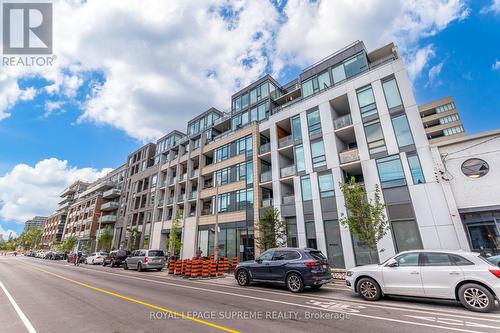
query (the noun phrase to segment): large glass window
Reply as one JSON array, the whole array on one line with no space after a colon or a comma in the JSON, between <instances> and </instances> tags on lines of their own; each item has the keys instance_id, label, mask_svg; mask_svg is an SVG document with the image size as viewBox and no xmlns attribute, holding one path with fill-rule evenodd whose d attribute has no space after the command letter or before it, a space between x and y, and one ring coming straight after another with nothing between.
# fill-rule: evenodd
<instances>
[{"instance_id":1,"label":"large glass window","mask_svg":"<svg viewBox=\"0 0 500 333\"><path fill-rule=\"evenodd\" d=\"M242 110L246 109L249 105L249 96L248 94L244 94L241 98L242 99L241 106Z\"/></svg>"},{"instance_id":2,"label":"large glass window","mask_svg":"<svg viewBox=\"0 0 500 333\"><path fill-rule=\"evenodd\" d=\"M369 122L364 125L368 146L370 154L374 154L386 151L385 141L381 125L379 119Z\"/></svg>"},{"instance_id":3,"label":"large glass window","mask_svg":"<svg viewBox=\"0 0 500 333\"><path fill-rule=\"evenodd\" d=\"M305 227L307 244L306 244L308 248L311 248L316 249L317 247L316 235L314 219L310 221L305 221Z\"/></svg>"},{"instance_id":4,"label":"large glass window","mask_svg":"<svg viewBox=\"0 0 500 333\"><path fill-rule=\"evenodd\" d=\"M425 183L425 179L422 170L420 162L417 154L409 154L411 155L407 155L407 158L410 169L412 176L413 182L416 186L416 184L421 184Z\"/></svg>"},{"instance_id":5,"label":"large glass window","mask_svg":"<svg viewBox=\"0 0 500 333\"><path fill-rule=\"evenodd\" d=\"M331 85L329 72L327 71L324 72L318 75L317 79L318 81L319 90L322 90L327 88Z\"/></svg>"},{"instance_id":6,"label":"large glass window","mask_svg":"<svg viewBox=\"0 0 500 333\"><path fill-rule=\"evenodd\" d=\"M371 85L364 87L357 90L357 96L360 109L362 117L366 117L377 113L377 109L373 92Z\"/></svg>"},{"instance_id":7,"label":"large glass window","mask_svg":"<svg viewBox=\"0 0 500 333\"><path fill-rule=\"evenodd\" d=\"M367 68L367 61L364 53L362 52L344 61L344 65L346 77L348 78L358 74L359 73L363 71Z\"/></svg>"},{"instance_id":8,"label":"large glass window","mask_svg":"<svg viewBox=\"0 0 500 333\"><path fill-rule=\"evenodd\" d=\"M326 166L326 160L325 151L324 147L323 140L317 140L319 141L311 142L311 151L313 168L316 168Z\"/></svg>"},{"instance_id":9,"label":"large glass window","mask_svg":"<svg viewBox=\"0 0 500 333\"><path fill-rule=\"evenodd\" d=\"M302 82L302 96L305 97L312 95L314 92L313 85L313 81L314 80L310 79L309 80Z\"/></svg>"},{"instance_id":10,"label":"large glass window","mask_svg":"<svg viewBox=\"0 0 500 333\"><path fill-rule=\"evenodd\" d=\"M304 171L305 169L305 161L303 147L302 145L299 145L295 146L295 160L296 168L297 172Z\"/></svg>"},{"instance_id":11,"label":"large glass window","mask_svg":"<svg viewBox=\"0 0 500 333\"><path fill-rule=\"evenodd\" d=\"M405 114L399 116L398 117L392 118L392 121L397 140L399 147L403 147L414 144L414 143L409 125L407 118Z\"/></svg>"},{"instance_id":12,"label":"large glass window","mask_svg":"<svg viewBox=\"0 0 500 333\"><path fill-rule=\"evenodd\" d=\"M402 165L400 159L399 155L395 155L383 158L377 160L377 166L380 178L382 188L387 188L405 185L406 182Z\"/></svg>"},{"instance_id":13,"label":"large glass window","mask_svg":"<svg viewBox=\"0 0 500 333\"><path fill-rule=\"evenodd\" d=\"M310 177L309 175L305 176L302 176L301 179L301 186L302 200L305 201L312 200L312 191Z\"/></svg>"},{"instance_id":14,"label":"large glass window","mask_svg":"<svg viewBox=\"0 0 500 333\"><path fill-rule=\"evenodd\" d=\"M391 79L383 81L382 84L384 93L388 108L391 109L401 106L402 106L402 102L397 84L395 78L391 78Z\"/></svg>"},{"instance_id":15,"label":"large glass window","mask_svg":"<svg viewBox=\"0 0 500 333\"><path fill-rule=\"evenodd\" d=\"M399 252L411 250L422 249L419 231L415 220L404 220L402 221L391 221L392 230L397 252Z\"/></svg>"},{"instance_id":16,"label":"large glass window","mask_svg":"<svg viewBox=\"0 0 500 333\"><path fill-rule=\"evenodd\" d=\"M309 135L321 134L321 123L319 110L314 110L316 111L308 112L307 116Z\"/></svg>"},{"instance_id":17,"label":"large glass window","mask_svg":"<svg viewBox=\"0 0 500 333\"><path fill-rule=\"evenodd\" d=\"M293 137L295 141L298 141L302 140L301 125L300 116L296 116L292 118L292 131Z\"/></svg>"},{"instance_id":18,"label":"large glass window","mask_svg":"<svg viewBox=\"0 0 500 333\"><path fill-rule=\"evenodd\" d=\"M335 84L336 84L346 79L345 70L344 72L344 67L343 63L341 63L333 68L332 71L333 80Z\"/></svg>"},{"instance_id":19,"label":"large glass window","mask_svg":"<svg viewBox=\"0 0 500 333\"><path fill-rule=\"evenodd\" d=\"M334 195L334 188L333 175L329 172L327 173L318 175L318 180L320 193L320 197L322 198L333 197Z\"/></svg>"},{"instance_id":20,"label":"large glass window","mask_svg":"<svg viewBox=\"0 0 500 333\"><path fill-rule=\"evenodd\" d=\"M326 71L322 73L311 78L307 80L302 83L302 97L306 97L329 87L330 87L331 83L330 79L330 75L328 71Z\"/></svg>"},{"instance_id":21,"label":"large glass window","mask_svg":"<svg viewBox=\"0 0 500 333\"><path fill-rule=\"evenodd\" d=\"M297 226L296 219L291 217L285 219L286 226L287 230L287 246L292 247L296 247L298 246L297 235Z\"/></svg>"}]
</instances>

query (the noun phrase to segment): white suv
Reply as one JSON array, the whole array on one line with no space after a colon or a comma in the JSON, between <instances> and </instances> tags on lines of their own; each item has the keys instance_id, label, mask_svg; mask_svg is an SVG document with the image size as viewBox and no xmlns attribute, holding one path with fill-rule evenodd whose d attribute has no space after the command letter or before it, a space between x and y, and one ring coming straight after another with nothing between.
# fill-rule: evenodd
<instances>
[{"instance_id":1,"label":"white suv","mask_svg":"<svg viewBox=\"0 0 500 333\"><path fill-rule=\"evenodd\" d=\"M494 266L485 260L476 253L457 251L427 250L403 251L381 264L361 266L350 269L346 274L346 284L355 292L360 294L365 300L374 301L378 300L384 295L396 295L448 299L456 299L465 307L470 310L480 312L491 312L495 306L495 301L500 295L500 268Z\"/></svg>"}]
</instances>

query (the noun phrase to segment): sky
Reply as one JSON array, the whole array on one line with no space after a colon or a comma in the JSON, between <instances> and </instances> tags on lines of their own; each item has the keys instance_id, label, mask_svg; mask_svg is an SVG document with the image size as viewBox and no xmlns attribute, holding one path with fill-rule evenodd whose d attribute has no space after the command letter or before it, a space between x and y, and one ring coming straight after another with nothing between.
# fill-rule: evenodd
<instances>
[{"instance_id":1,"label":"sky","mask_svg":"<svg viewBox=\"0 0 500 333\"><path fill-rule=\"evenodd\" d=\"M454 97L467 134L500 128L500 0L340 0L318 1L294 0L241 0L235 1L213 0L153 1L128 0L90 1L53 1L53 53L57 57L52 66L0 66L0 234L20 234L24 221L35 215L49 215L57 206L59 192L77 179L93 181L125 162L128 154L147 142L152 141L174 129L184 131L188 120L213 106L224 111L229 110L231 94L268 73L282 83L295 79L302 69L356 40L363 40L369 52L390 42L396 43L405 62L419 104L450 95Z\"/></svg>"}]
</instances>

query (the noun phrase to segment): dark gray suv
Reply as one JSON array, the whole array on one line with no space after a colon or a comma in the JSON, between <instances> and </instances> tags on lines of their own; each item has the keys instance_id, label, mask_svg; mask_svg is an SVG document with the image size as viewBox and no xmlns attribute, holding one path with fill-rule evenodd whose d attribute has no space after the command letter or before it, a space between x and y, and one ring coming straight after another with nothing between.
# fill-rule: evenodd
<instances>
[{"instance_id":1,"label":"dark gray suv","mask_svg":"<svg viewBox=\"0 0 500 333\"><path fill-rule=\"evenodd\" d=\"M302 292L304 288L309 286L313 289L318 289L324 284L330 282L332 278L330 268L327 260L320 250L308 248L301 249L297 248L274 248L266 251L253 261L248 261L239 263L235 271L235 278L240 286L244 286L248 285L252 282L267 282L285 284L288 289L295 293Z\"/></svg>"}]
</instances>

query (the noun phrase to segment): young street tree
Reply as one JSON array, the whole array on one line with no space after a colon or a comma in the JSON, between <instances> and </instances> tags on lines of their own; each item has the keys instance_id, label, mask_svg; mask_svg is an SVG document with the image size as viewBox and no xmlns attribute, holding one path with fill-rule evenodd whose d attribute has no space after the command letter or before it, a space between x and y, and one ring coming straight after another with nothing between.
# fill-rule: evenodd
<instances>
[{"instance_id":1,"label":"young street tree","mask_svg":"<svg viewBox=\"0 0 500 333\"><path fill-rule=\"evenodd\" d=\"M32 227L27 230L28 231L23 232L19 238L21 246L22 246L26 249L36 249L40 243L42 238L43 233L43 229L40 227Z\"/></svg>"},{"instance_id":2,"label":"young street tree","mask_svg":"<svg viewBox=\"0 0 500 333\"><path fill-rule=\"evenodd\" d=\"M140 241L141 232L136 228L138 227L129 227L126 229L129 233L127 248L131 251L136 250L139 245L139 239Z\"/></svg>"},{"instance_id":3,"label":"young street tree","mask_svg":"<svg viewBox=\"0 0 500 333\"><path fill-rule=\"evenodd\" d=\"M270 208L265 210L262 219L259 220L257 227L257 235L255 241L260 250L264 251L271 248L281 247L286 245L287 236L286 231L286 225L284 221L280 218L280 211L276 208Z\"/></svg>"},{"instance_id":4,"label":"young street tree","mask_svg":"<svg viewBox=\"0 0 500 333\"><path fill-rule=\"evenodd\" d=\"M110 226L106 226L100 234L98 240L98 246L99 250L105 251L109 253L111 250L113 235L113 234L112 230Z\"/></svg>"},{"instance_id":5,"label":"young street tree","mask_svg":"<svg viewBox=\"0 0 500 333\"><path fill-rule=\"evenodd\" d=\"M172 226L170 232L167 243L167 251L170 257L174 257L179 255L182 245L182 243L179 237L179 233L180 221L182 217L183 213L183 209L177 209L175 216L172 222Z\"/></svg>"},{"instance_id":6,"label":"young street tree","mask_svg":"<svg viewBox=\"0 0 500 333\"><path fill-rule=\"evenodd\" d=\"M384 236L389 228L389 224L384 214L385 205L381 201L381 195L380 188L376 185L373 199L368 199L364 188L361 184L356 182L355 178L353 176L348 183L339 183L345 199L345 206L349 215L341 214L339 221L343 226L347 226L352 234L356 236L358 240L366 244L368 248L368 254L370 263L374 263L373 253L377 251L377 244Z\"/></svg>"},{"instance_id":7,"label":"young street tree","mask_svg":"<svg viewBox=\"0 0 500 333\"><path fill-rule=\"evenodd\" d=\"M74 248L77 241L76 237L74 236L72 236L68 238L61 243L60 248L61 251L67 253L71 252Z\"/></svg>"}]
</instances>

